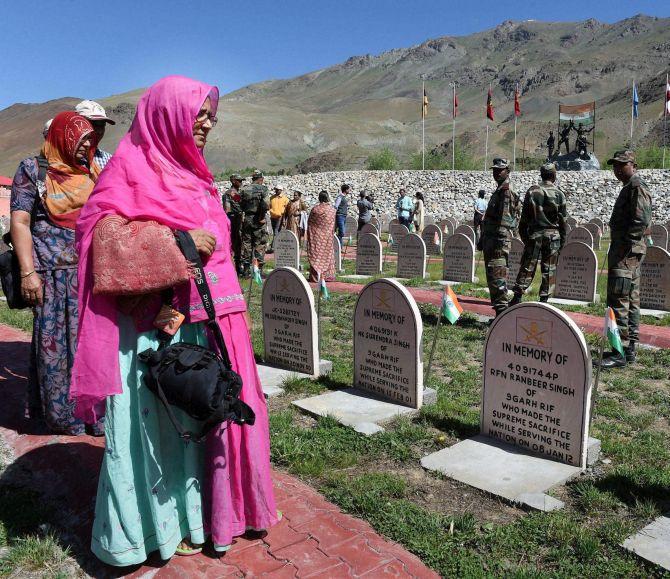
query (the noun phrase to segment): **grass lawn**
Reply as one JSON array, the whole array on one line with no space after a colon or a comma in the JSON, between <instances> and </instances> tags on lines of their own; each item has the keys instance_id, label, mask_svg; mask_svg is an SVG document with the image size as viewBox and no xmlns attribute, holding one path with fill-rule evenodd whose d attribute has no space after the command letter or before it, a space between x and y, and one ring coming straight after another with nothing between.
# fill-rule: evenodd
<instances>
[{"instance_id":1,"label":"grass lawn","mask_svg":"<svg viewBox=\"0 0 670 579\"><path fill-rule=\"evenodd\" d=\"M454 443L478 432L482 349L486 328L469 315L464 315L456 326L443 326L429 385L438 391L437 403L425 406L417 418L398 420L381 433L367 438L326 418L317 420L299 413L290 403L300 397L351 385L353 374L352 316L356 295L331 293L331 299L322 303L323 356L333 361L333 373L318 380L293 380L285 384L286 394L269 401L273 465L307 481L344 510L369 521L378 532L408 548L444 577L510 576L515 577L641 577L664 576L656 569L619 547L621 540L670 508L670 350L641 350L637 364L602 375L591 434L601 439L605 461L588 470L581 478L556 491L556 496L566 503L566 509L553 513L527 512L467 486L423 470L418 461L424 455ZM20 505L35 504L35 498L16 488L0 487L0 574L8 575L25 563L15 563L17 550L23 541L34 540L48 552L49 561L58 561L65 549L51 535L35 534L36 524L58 524L42 509L34 515L38 519L24 530ZM252 337L257 356L263 355L259 288L254 285L251 312L254 323ZM419 304L424 324L424 360L435 330L437 307ZM28 328L31 317L27 312L11 313L0 303L0 322ZM4 508L2 496L14 505L14 510ZM596 337L586 336L593 346Z\"/></svg>"}]
</instances>

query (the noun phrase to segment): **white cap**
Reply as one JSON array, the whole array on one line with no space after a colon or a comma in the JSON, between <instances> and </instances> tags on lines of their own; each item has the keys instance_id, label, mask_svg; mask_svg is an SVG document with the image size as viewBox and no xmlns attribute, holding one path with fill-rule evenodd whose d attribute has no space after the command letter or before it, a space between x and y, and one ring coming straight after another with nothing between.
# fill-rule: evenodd
<instances>
[{"instance_id":1,"label":"white cap","mask_svg":"<svg viewBox=\"0 0 670 579\"><path fill-rule=\"evenodd\" d=\"M46 139L48 135L49 130L53 120L53 117L45 122L42 132L44 138Z\"/></svg>"},{"instance_id":2,"label":"white cap","mask_svg":"<svg viewBox=\"0 0 670 579\"><path fill-rule=\"evenodd\" d=\"M283 191L284 187L279 183L277 183L274 187L273 189L275 190L279 190Z\"/></svg>"},{"instance_id":3,"label":"white cap","mask_svg":"<svg viewBox=\"0 0 670 579\"><path fill-rule=\"evenodd\" d=\"M114 125L115 121L109 119L106 115L105 109L97 102L90 100L83 100L75 107L75 111L82 116L90 120L103 120L110 124Z\"/></svg>"}]
</instances>

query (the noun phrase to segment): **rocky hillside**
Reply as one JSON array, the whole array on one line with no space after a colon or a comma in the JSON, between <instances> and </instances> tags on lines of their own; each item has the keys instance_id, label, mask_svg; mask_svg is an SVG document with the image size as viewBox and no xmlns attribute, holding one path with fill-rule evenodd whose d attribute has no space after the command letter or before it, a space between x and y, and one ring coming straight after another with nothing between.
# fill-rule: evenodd
<instances>
[{"instance_id":1,"label":"rocky hillside","mask_svg":"<svg viewBox=\"0 0 670 579\"><path fill-rule=\"evenodd\" d=\"M511 156L514 83L520 82L523 115L519 127L519 147L525 137L528 154L540 153L549 128L555 126L558 101L568 104L597 100L598 125L596 151L601 158L628 138L631 80L637 79L641 103L636 139L643 144L659 137L665 72L670 68L670 20L639 15L610 25L592 19L578 23L518 22L506 21L495 28L467 36L430 39L420 45L392 50L378 55L355 56L338 65L290 79L267 81L221 96L222 123L216 128L207 151L213 168L257 166L273 170L298 166L303 169L342 168L343 163L358 167L368 151L388 146L405 158L419 149L421 136L420 109L421 77L425 78L431 104L426 124L426 140L428 149L451 141L451 82L458 82L459 114L457 134L467 133L474 155L483 155L485 97L489 84L493 85L496 119L491 128L491 150ZM39 146L39 128L57 105L71 103L71 98L38 105L16 105L0 112L0 172L8 173L19 158ZM104 143L110 150L126 128L141 90L103 100L122 121Z\"/></svg>"}]
</instances>

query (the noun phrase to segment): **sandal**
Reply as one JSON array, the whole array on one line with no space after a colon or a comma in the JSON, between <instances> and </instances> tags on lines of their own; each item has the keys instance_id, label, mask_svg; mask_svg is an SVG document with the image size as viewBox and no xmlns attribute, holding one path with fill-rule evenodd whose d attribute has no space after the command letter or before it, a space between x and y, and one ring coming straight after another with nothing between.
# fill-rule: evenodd
<instances>
[{"instance_id":1,"label":"sandal","mask_svg":"<svg viewBox=\"0 0 670 579\"><path fill-rule=\"evenodd\" d=\"M189 541L185 539L180 542L176 549L175 554L182 556L192 556L198 554L202 552L202 546L197 546L192 545Z\"/></svg>"}]
</instances>

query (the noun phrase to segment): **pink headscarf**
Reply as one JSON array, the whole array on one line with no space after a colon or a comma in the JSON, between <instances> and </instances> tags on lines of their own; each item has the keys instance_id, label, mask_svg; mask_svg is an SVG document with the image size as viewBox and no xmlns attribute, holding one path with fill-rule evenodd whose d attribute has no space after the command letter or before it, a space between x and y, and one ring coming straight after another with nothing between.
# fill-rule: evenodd
<instances>
[{"instance_id":1,"label":"pink headscarf","mask_svg":"<svg viewBox=\"0 0 670 579\"><path fill-rule=\"evenodd\" d=\"M103 415L106 396L122 393L118 354L119 342L116 300L110 296L94 295L91 256L93 232L97 222L109 215L120 215L130 220L154 220L173 229L187 230L212 226L228 234L229 225L220 203L213 179L201 150L196 147L192 131L194 121L205 100L211 98L212 115L216 113L219 93L217 88L188 78L171 76L160 80L148 89L139 101L135 117L129 131L120 143L116 152L100 176L93 192L82 211L76 227L76 245L79 256L79 312L78 345L72 372L70 396L76 401L75 415L91 423ZM227 253L215 259L219 244L206 269L227 280L226 291L240 293L239 286ZM227 311L224 304L217 312ZM193 315L190 321L195 321L199 316Z\"/></svg>"}]
</instances>

